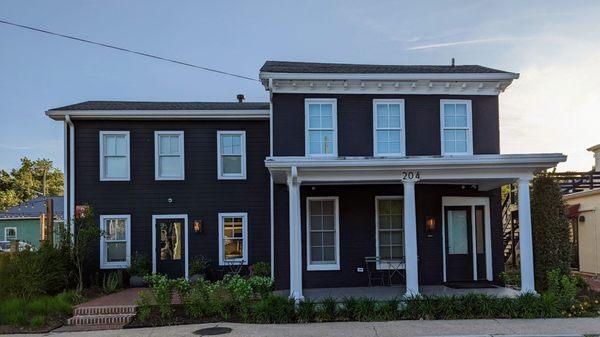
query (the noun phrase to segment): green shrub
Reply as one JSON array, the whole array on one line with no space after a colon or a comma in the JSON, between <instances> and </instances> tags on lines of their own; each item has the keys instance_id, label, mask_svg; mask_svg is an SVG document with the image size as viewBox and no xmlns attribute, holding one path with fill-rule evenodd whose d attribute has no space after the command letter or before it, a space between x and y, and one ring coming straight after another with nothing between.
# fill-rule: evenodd
<instances>
[{"instance_id":1,"label":"green shrub","mask_svg":"<svg viewBox=\"0 0 600 337\"><path fill-rule=\"evenodd\" d=\"M405 319L417 320L420 319L435 319L435 302L431 297L427 296L411 296L404 301L405 305L401 312L401 317Z\"/></svg>"},{"instance_id":2,"label":"green shrub","mask_svg":"<svg viewBox=\"0 0 600 337\"><path fill-rule=\"evenodd\" d=\"M210 307L208 289L207 280L199 279L190 289L187 293L182 299L182 303L184 306L187 315L193 318L199 318L212 315Z\"/></svg>"},{"instance_id":3,"label":"green shrub","mask_svg":"<svg viewBox=\"0 0 600 337\"><path fill-rule=\"evenodd\" d=\"M260 276L252 276L248 281L252 290L254 294L258 294L262 298L267 297L273 291L274 281L270 277Z\"/></svg>"},{"instance_id":4,"label":"green shrub","mask_svg":"<svg viewBox=\"0 0 600 337\"><path fill-rule=\"evenodd\" d=\"M500 278L501 282L505 285L508 285L520 288L521 284L520 270L507 270L509 271L504 271L500 273Z\"/></svg>"},{"instance_id":5,"label":"green shrub","mask_svg":"<svg viewBox=\"0 0 600 337\"><path fill-rule=\"evenodd\" d=\"M533 179L531 197L531 213L535 268L535 280L536 288L542 291L547 289L548 283L547 275L550 271L557 268L563 273L567 274L569 271L571 256L571 245L569 239L569 230L565 204L559 185L552 177L546 174L539 174Z\"/></svg>"},{"instance_id":6,"label":"green shrub","mask_svg":"<svg viewBox=\"0 0 600 337\"><path fill-rule=\"evenodd\" d=\"M338 305L335 299L331 297L326 297L328 298L323 299L321 303L317 309L317 320L321 322L325 322L334 321L338 315Z\"/></svg>"},{"instance_id":7,"label":"green shrub","mask_svg":"<svg viewBox=\"0 0 600 337\"><path fill-rule=\"evenodd\" d=\"M374 299L368 298L360 298L357 303L356 310L356 319L359 321L371 321L376 319L375 305L376 303Z\"/></svg>"},{"instance_id":8,"label":"green shrub","mask_svg":"<svg viewBox=\"0 0 600 337\"><path fill-rule=\"evenodd\" d=\"M135 302L137 306L137 315L140 320L144 322L147 321L150 316L151 312L151 296L148 292L144 291L140 291L139 293L138 291L138 298Z\"/></svg>"},{"instance_id":9,"label":"green shrub","mask_svg":"<svg viewBox=\"0 0 600 337\"><path fill-rule=\"evenodd\" d=\"M288 323L296 321L295 306L295 301L286 297L271 295L260 300L252 306L252 321L256 323Z\"/></svg>"},{"instance_id":10,"label":"green shrub","mask_svg":"<svg viewBox=\"0 0 600 337\"><path fill-rule=\"evenodd\" d=\"M140 276L142 277L151 274L151 263L149 258L145 255L137 252L132 253L130 267L128 268L128 272L130 276Z\"/></svg>"},{"instance_id":11,"label":"green shrub","mask_svg":"<svg viewBox=\"0 0 600 337\"><path fill-rule=\"evenodd\" d=\"M122 273L119 269L119 271L114 271L107 273L104 274L103 279L103 285L102 285L104 293L109 294L114 293L122 287Z\"/></svg>"},{"instance_id":12,"label":"green shrub","mask_svg":"<svg viewBox=\"0 0 600 337\"><path fill-rule=\"evenodd\" d=\"M548 283L548 293L553 295L556 297L557 303L562 310L565 310L572 306L579 291L578 284L578 280L569 273L565 273L558 268L555 268L549 272L547 277Z\"/></svg>"},{"instance_id":13,"label":"green shrub","mask_svg":"<svg viewBox=\"0 0 600 337\"><path fill-rule=\"evenodd\" d=\"M270 277L271 275L271 268L269 263L263 262L256 262L252 267L252 274L253 276L257 276Z\"/></svg>"},{"instance_id":14,"label":"green shrub","mask_svg":"<svg viewBox=\"0 0 600 337\"><path fill-rule=\"evenodd\" d=\"M18 326L25 326L30 325L36 327L44 325L46 321L47 317L57 317L72 314L72 300L73 296L68 293L57 295L53 297L45 296L37 298L27 301L20 298L10 298L0 303L0 324L6 324Z\"/></svg>"},{"instance_id":15,"label":"green shrub","mask_svg":"<svg viewBox=\"0 0 600 337\"><path fill-rule=\"evenodd\" d=\"M31 326L38 328L44 326L46 321L46 317L43 315L36 315L31 318L31 323L30 321Z\"/></svg>"},{"instance_id":16,"label":"green shrub","mask_svg":"<svg viewBox=\"0 0 600 337\"><path fill-rule=\"evenodd\" d=\"M337 313L337 317L341 320L355 321L358 320L358 305L359 299L352 297L345 297L342 302Z\"/></svg>"},{"instance_id":17,"label":"green shrub","mask_svg":"<svg viewBox=\"0 0 600 337\"><path fill-rule=\"evenodd\" d=\"M307 323L315 321L317 314L316 304L312 301L307 299L299 302L297 310L298 318L299 323Z\"/></svg>"},{"instance_id":18,"label":"green shrub","mask_svg":"<svg viewBox=\"0 0 600 337\"><path fill-rule=\"evenodd\" d=\"M400 301L395 298L393 299L387 300L377 303L376 308L376 315L378 319L383 320L395 320L399 319L399 310Z\"/></svg>"},{"instance_id":19,"label":"green shrub","mask_svg":"<svg viewBox=\"0 0 600 337\"><path fill-rule=\"evenodd\" d=\"M187 283L184 279L178 280L172 280L163 275L156 274L158 275L148 275L143 278L152 288L154 297L158 306L162 319L169 320L172 316L174 312L174 309L172 305L172 299L175 288L184 288L183 283Z\"/></svg>"},{"instance_id":20,"label":"green shrub","mask_svg":"<svg viewBox=\"0 0 600 337\"><path fill-rule=\"evenodd\" d=\"M225 286L222 281L218 281L208 285L207 289L209 302L211 311L209 316L218 316L225 320L229 318L231 309L234 308L234 302L231 294Z\"/></svg>"},{"instance_id":21,"label":"green shrub","mask_svg":"<svg viewBox=\"0 0 600 337\"><path fill-rule=\"evenodd\" d=\"M210 266L211 262L205 256L201 255L200 255L190 260L189 273L191 275L199 275L206 274L207 271Z\"/></svg>"}]
</instances>

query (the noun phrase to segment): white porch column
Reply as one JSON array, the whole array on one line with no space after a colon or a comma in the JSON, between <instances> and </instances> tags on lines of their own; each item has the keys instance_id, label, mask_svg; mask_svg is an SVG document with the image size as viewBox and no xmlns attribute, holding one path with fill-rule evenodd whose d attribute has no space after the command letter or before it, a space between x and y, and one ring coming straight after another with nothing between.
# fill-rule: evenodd
<instances>
[{"instance_id":1,"label":"white porch column","mask_svg":"<svg viewBox=\"0 0 600 337\"><path fill-rule=\"evenodd\" d=\"M415 199L415 181L404 181L404 215L405 247L406 295L410 296L419 295L418 274L418 263L417 240L416 206Z\"/></svg>"},{"instance_id":2,"label":"white porch column","mask_svg":"<svg viewBox=\"0 0 600 337\"><path fill-rule=\"evenodd\" d=\"M289 235L290 257L290 298L297 300L303 299L302 290L302 258L301 235L300 199L300 184L297 178L297 171L296 167L292 167L292 178L288 181L289 201Z\"/></svg>"},{"instance_id":3,"label":"white porch column","mask_svg":"<svg viewBox=\"0 0 600 337\"><path fill-rule=\"evenodd\" d=\"M530 202L529 179L518 179L518 210L519 214L520 246L521 290L522 293L535 293L534 276L533 249L532 242L531 214L530 209Z\"/></svg>"}]
</instances>

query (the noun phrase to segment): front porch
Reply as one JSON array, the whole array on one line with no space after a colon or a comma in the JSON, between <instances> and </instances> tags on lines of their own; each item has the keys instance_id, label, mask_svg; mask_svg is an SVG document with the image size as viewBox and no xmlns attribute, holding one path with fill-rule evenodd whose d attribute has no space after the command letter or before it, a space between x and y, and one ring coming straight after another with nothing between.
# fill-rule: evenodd
<instances>
[{"instance_id":1,"label":"front porch","mask_svg":"<svg viewBox=\"0 0 600 337\"><path fill-rule=\"evenodd\" d=\"M340 302L348 297L359 298L369 298L377 301L401 298L406 294L406 287L401 287L378 286L376 287L352 287L330 288L312 288L303 290L304 298L318 303L327 298L333 298ZM420 294L427 296L458 296L470 294L483 294L498 297L508 297L513 298L519 296L520 292L510 288L495 286L491 288L472 288L460 289L452 288L442 285L426 285L420 287ZM284 290L278 290L273 293L284 296L289 295L289 288Z\"/></svg>"}]
</instances>

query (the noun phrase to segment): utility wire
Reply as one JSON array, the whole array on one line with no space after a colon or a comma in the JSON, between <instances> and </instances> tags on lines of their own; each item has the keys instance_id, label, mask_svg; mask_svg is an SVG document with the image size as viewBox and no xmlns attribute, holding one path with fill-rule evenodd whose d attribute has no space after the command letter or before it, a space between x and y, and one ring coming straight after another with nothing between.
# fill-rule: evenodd
<instances>
[{"instance_id":1,"label":"utility wire","mask_svg":"<svg viewBox=\"0 0 600 337\"><path fill-rule=\"evenodd\" d=\"M257 79L220 70L196 65L189 63L171 59L138 51L89 40L77 37L67 35L46 30L29 26L6 21L0 19L0 23L17 27L34 31L56 36L77 41L112 49L147 57L164 61L199 69L224 75L235 77L242 79L254 81L258 81Z\"/></svg>"}]
</instances>

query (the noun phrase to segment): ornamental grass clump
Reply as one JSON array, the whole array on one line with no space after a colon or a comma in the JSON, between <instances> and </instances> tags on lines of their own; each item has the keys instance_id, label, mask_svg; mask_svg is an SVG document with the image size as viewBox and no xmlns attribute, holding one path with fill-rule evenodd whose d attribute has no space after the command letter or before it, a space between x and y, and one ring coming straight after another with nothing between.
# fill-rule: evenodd
<instances>
[{"instance_id":1,"label":"ornamental grass clump","mask_svg":"<svg viewBox=\"0 0 600 337\"><path fill-rule=\"evenodd\" d=\"M297 322L296 314L295 301L289 298L281 296L270 295L262 299L254 304L251 309L251 317L253 322L258 323L288 323Z\"/></svg>"}]
</instances>

